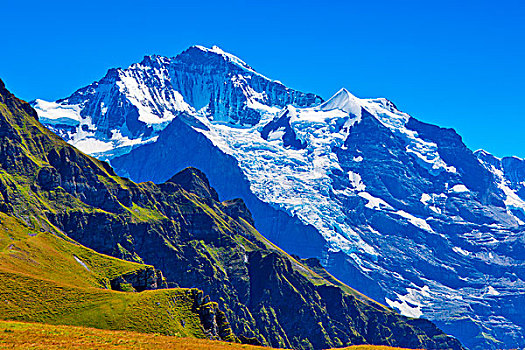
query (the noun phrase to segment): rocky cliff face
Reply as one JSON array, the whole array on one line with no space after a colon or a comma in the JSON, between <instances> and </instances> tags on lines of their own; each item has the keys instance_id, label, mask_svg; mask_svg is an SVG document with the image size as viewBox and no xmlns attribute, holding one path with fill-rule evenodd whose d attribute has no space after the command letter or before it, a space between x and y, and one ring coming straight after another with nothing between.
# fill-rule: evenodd
<instances>
[{"instance_id":1,"label":"rocky cliff face","mask_svg":"<svg viewBox=\"0 0 525 350\"><path fill-rule=\"evenodd\" d=\"M271 80L259 74L240 59L223 51L217 47L210 49L199 46L194 46L185 51L175 58L170 69L171 80L175 91L179 91L187 102L197 110L204 108L212 120L233 123L243 125L256 125L261 118L261 112L255 107L259 104L263 106L283 106L289 104L300 106L310 106L321 102L321 98L313 94L306 94L286 87L282 84Z\"/></svg>"},{"instance_id":2,"label":"rocky cliff face","mask_svg":"<svg viewBox=\"0 0 525 350\"><path fill-rule=\"evenodd\" d=\"M479 150L474 153L481 163L493 176L495 185L506 194L505 203L506 208L522 221L525 221L525 214L523 210L522 203L525 197L525 185L523 179L525 179L525 160L515 157L510 157L498 158L483 150Z\"/></svg>"},{"instance_id":3,"label":"rocky cliff face","mask_svg":"<svg viewBox=\"0 0 525 350\"><path fill-rule=\"evenodd\" d=\"M198 288L211 297L206 299L200 291L195 298L195 304L210 338L233 339L227 320L235 333L248 342L301 349L318 349L364 342L389 345L461 349L461 343L434 328L426 321L414 321L370 300L334 279L329 280L280 250L265 239L249 224L250 214L240 200L221 203L203 173L195 169L187 169L158 186L150 182L137 184L115 175L108 165L83 154L59 139L46 129L35 119L31 109L2 89L0 104L0 122L10 127L11 132L2 136L1 145L13 139L21 140L0 158L2 181L6 189L2 206L9 214L25 220L30 215L28 226L36 222L98 251L121 258L150 264L162 270L169 286ZM151 272L144 275L122 275L116 285L138 289L151 287L154 282ZM8 167L13 155L19 155L21 165L27 163L32 172L15 170Z\"/></svg>"}]
</instances>

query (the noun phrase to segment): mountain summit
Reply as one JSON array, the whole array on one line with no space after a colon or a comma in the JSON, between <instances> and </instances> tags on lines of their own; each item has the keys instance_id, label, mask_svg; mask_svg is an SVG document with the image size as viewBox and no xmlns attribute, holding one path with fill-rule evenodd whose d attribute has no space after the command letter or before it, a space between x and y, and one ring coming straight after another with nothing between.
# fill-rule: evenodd
<instances>
[{"instance_id":1,"label":"mountain summit","mask_svg":"<svg viewBox=\"0 0 525 350\"><path fill-rule=\"evenodd\" d=\"M211 50L200 46L192 46L178 56L170 58L155 55L147 56L139 63L134 64L126 69L110 69L103 79L79 90L69 97L55 102L48 102L37 99L31 104L39 111L42 121L63 138L85 152L106 159L125 153L138 145L154 141L162 129L178 115L184 112L192 114L199 112L206 115L213 121L239 125L253 125L260 121L262 111L287 105L310 106L321 102L320 98L312 94L305 94L288 88L257 73L240 59L214 46Z\"/></svg>"},{"instance_id":2,"label":"mountain summit","mask_svg":"<svg viewBox=\"0 0 525 350\"><path fill-rule=\"evenodd\" d=\"M356 97L352 95L349 91L344 88L342 88L333 96L327 101L323 103L319 107L319 109L326 111L337 109L344 111L344 112L358 116L360 116L361 112L361 105Z\"/></svg>"},{"instance_id":3,"label":"mountain summit","mask_svg":"<svg viewBox=\"0 0 525 350\"><path fill-rule=\"evenodd\" d=\"M189 165L203 170L221 199L241 197L252 214L257 229L282 248L301 257L315 257L337 278L408 316L428 318L473 349L496 349L504 347L525 347L525 316L513 311L525 308L525 253L523 249L525 213L525 191L522 179L523 161L518 159L497 159L486 153L473 153L455 131L422 122L397 109L393 103L384 98L370 99L357 98L343 88L326 102L316 95L293 90L256 72L240 59L219 49L194 46L173 58L150 56L126 69L113 69L101 80L77 91L68 98L54 102L36 101L34 105L43 123L80 149L102 159L109 159L118 173L138 181L164 182Z\"/></svg>"}]
</instances>

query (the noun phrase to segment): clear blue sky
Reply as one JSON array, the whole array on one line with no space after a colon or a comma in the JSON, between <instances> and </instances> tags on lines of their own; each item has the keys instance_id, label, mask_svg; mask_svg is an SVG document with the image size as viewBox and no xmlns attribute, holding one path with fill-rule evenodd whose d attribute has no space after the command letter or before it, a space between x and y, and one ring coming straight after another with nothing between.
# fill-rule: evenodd
<instances>
[{"instance_id":1,"label":"clear blue sky","mask_svg":"<svg viewBox=\"0 0 525 350\"><path fill-rule=\"evenodd\" d=\"M0 76L14 93L26 100L37 98L53 100L70 95L74 90L101 78L109 67L126 67L148 54L175 55L193 44L216 45L240 57L258 71L293 88L314 92L326 98L344 86L359 97L387 97L400 108L421 120L456 129L471 149L484 148L498 156L511 155L525 156L525 0L473 1L367 1L276 1L272 0L200 1L157 1L151 6L148 1L21 1L3 0L1 6Z\"/></svg>"}]
</instances>

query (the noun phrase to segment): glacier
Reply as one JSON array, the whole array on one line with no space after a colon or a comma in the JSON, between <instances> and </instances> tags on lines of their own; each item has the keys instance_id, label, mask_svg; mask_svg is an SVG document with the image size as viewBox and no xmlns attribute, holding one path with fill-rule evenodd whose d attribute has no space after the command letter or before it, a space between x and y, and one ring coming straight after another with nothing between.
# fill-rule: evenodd
<instances>
[{"instance_id":1,"label":"glacier","mask_svg":"<svg viewBox=\"0 0 525 350\"><path fill-rule=\"evenodd\" d=\"M73 93L70 97L52 102L37 100L31 102L43 123L67 141L87 153L111 163L119 174L137 181L164 181L186 166L196 166L205 172L222 199L242 197L254 215L257 229L288 252L304 257L316 257L336 278L408 316L428 318L472 349L496 349L504 347L525 347L525 234L525 161L514 157L499 159L486 152L469 150L455 131L424 123L399 110L386 98L358 98L343 88L326 101L314 94L294 90L257 72L242 60L216 47L193 46L175 57L149 56L125 69L110 69L102 79Z\"/></svg>"}]
</instances>

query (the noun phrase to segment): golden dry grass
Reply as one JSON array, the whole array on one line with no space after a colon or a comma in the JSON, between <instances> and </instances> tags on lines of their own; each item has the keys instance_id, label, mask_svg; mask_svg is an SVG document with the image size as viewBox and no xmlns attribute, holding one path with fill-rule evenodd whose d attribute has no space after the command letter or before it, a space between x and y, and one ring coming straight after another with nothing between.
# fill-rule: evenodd
<instances>
[{"instance_id":1,"label":"golden dry grass","mask_svg":"<svg viewBox=\"0 0 525 350\"><path fill-rule=\"evenodd\" d=\"M61 326L44 324L7 321L0 321L0 349L82 349L101 349L105 350L114 349L122 350L141 349L197 350L236 350L240 349L249 350L266 350L270 348L191 338L182 338L176 337L125 331L115 331L73 326ZM345 348L340 350L408 350L384 346L358 345Z\"/></svg>"},{"instance_id":2,"label":"golden dry grass","mask_svg":"<svg viewBox=\"0 0 525 350\"><path fill-rule=\"evenodd\" d=\"M191 338L184 338L124 331L113 331L71 326L61 326L33 323L27 323L7 321L0 321L0 349L120 349L155 349L196 350L204 349L217 350L233 350L242 349L249 350L264 349L268 348Z\"/></svg>"}]
</instances>

